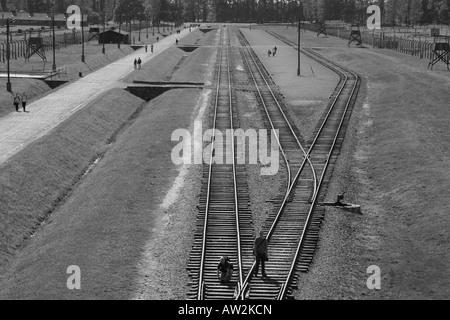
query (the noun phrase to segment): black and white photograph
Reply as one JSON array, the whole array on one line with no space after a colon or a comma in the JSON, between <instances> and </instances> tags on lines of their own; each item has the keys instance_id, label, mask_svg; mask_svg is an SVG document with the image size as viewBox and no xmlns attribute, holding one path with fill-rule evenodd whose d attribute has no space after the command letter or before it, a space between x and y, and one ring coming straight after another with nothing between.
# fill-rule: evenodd
<instances>
[{"instance_id":1,"label":"black and white photograph","mask_svg":"<svg viewBox=\"0 0 450 320\"><path fill-rule=\"evenodd\" d=\"M297 311L307 301L349 301L450 300L450 0L0 0L0 300L142 300L173 318L210 318L249 315L282 317Z\"/></svg>"}]
</instances>

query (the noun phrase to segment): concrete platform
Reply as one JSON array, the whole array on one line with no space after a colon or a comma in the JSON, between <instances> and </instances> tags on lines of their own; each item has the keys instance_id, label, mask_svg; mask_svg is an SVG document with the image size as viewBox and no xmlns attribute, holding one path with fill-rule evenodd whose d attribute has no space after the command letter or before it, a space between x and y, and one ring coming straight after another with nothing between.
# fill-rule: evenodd
<instances>
[{"instance_id":1,"label":"concrete platform","mask_svg":"<svg viewBox=\"0 0 450 320\"><path fill-rule=\"evenodd\" d=\"M314 130L322 114L325 110L329 102L330 97L334 91L340 79L338 75L315 61L301 54L300 65L300 76L297 76L298 56L297 50L287 45L261 29L255 29L251 30L243 28L241 30L278 87L302 135L306 138L310 137ZM272 50L276 45L277 53L275 57L268 57L268 50Z\"/></svg>"}]
</instances>

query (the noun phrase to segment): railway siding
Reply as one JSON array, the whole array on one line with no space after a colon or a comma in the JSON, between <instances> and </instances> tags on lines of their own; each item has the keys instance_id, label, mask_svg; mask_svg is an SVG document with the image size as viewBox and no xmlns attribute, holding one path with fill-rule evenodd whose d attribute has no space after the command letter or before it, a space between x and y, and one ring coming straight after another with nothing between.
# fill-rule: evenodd
<instances>
[{"instance_id":1,"label":"railway siding","mask_svg":"<svg viewBox=\"0 0 450 320\"><path fill-rule=\"evenodd\" d=\"M297 277L295 270L307 272L312 261L319 236L320 227L324 212L323 208L317 206L326 189L326 184L332 171L332 167L345 134L345 129L349 119L359 88L360 81L357 75L330 62L310 51L303 51L304 54L340 75L341 80L338 86L338 91L328 109L325 117L317 132L316 137L309 146L308 156L304 158L297 174L292 180L290 189L277 213L272 213L267 222L269 245L269 251L274 253L268 264L268 273L272 274L269 278L263 279L247 277L244 286L248 285L249 291L242 291L241 298L248 297L252 299L277 299L292 298L292 288L296 288ZM250 54L249 69L253 69L250 64L258 65L257 60L245 44ZM308 162L314 171L312 177L304 170ZM264 87L264 83L255 80L255 85ZM264 73L259 70L259 74L264 78ZM277 116L268 114L268 118ZM268 82L264 81L269 88Z\"/></svg>"}]
</instances>

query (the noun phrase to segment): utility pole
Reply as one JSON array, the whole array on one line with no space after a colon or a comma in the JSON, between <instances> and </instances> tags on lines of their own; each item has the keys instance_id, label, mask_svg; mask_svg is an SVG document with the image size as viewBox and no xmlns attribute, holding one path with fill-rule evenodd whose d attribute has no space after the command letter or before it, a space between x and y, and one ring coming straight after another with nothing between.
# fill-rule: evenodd
<instances>
[{"instance_id":1,"label":"utility pole","mask_svg":"<svg viewBox=\"0 0 450 320\"><path fill-rule=\"evenodd\" d=\"M105 45L106 39L105 35L106 23L106 10L107 9L103 8L103 40L102 53L105 54Z\"/></svg>"},{"instance_id":2,"label":"utility pole","mask_svg":"<svg viewBox=\"0 0 450 320\"><path fill-rule=\"evenodd\" d=\"M10 80L10 42L9 38L10 32L10 18L6 18L7 26L7 91L12 93L12 88Z\"/></svg>"},{"instance_id":3,"label":"utility pole","mask_svg":"<svg viewBox=\"0 0 450 320\"><path fill-rule=\"evenodd\" d=\"M250 32L252 29L252 7L250 7Z\"/></svg>"},{"instance_id":4,"label":"utility pole","mask_svg":"<svg viewBox=\"0 0 450 320\"><path fill-rule=\"evenodd\" d=\"M56 45L55 38L55 23L54 12L54 8L53 6L51 10L52 20L52 38L53 56L53 61L52 68L53 72L56 72L56 58L55 49Z\"/></svg>"},{"instance_id":5,"label":"utility pole","mask_svg":"<svg viewBox=\"0 0 450 320\"><path fill-rule=\"evenodd\" d=\"M301 62L301 56L300 52L301 42L301 16L303 12L303 6L301 2L300 2L299 6L299 10L298 27L298 61L297 76L300 76L301 74L301 66L300 68Z\"/></svg>"},{"instance_id":6,"label":"utility pole","mask_svg":"<svg viewBox=\"0 0 450 320\"><path fill-rule=\"evenodd\" d=\"M148 40L149 36L149 17L147 12L146 15L146 24L147 22L146 28L147 26L146 31L146 37Z\"/></svg>"},{"instance_id":7,"label":"utility pole","mask_svg":"<svg viewBox=\"0 0 450 320\"><path fill-rule=\"evenodd\" d=\"M119 14L119 38L118 47L120 50L121 42L121 30L122 18L122 14Z\"/></svg>"},{"instance_id":8,"label":"utility pole","mask_svg":"<svg viewBox=\"0 0 450 320\"><path fill-rule=\"evenodd\" d=\"M138 39L139 43L141 40L141 24L142 18L140 12L139 14L139 28Z\"/></svg>"},{"instance_id":9,"label":"utility pole","mask_svg":"<svg viewBox=\"0 0 450 320\"><path fill-rule=\"evenodd\" d=\"M83 13L81 8L81 31L82 47L82 51L81 62L85 63L85 56L84 39L84 28Z\"/></svg>"}]
</instances>

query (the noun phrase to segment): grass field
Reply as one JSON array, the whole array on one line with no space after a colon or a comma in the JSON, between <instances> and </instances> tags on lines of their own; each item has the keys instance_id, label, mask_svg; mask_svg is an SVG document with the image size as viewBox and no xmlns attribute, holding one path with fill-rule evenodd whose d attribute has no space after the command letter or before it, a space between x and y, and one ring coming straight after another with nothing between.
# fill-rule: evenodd
<instances>
[{"instance_id":1,"label":"grass field","mask_svg":"<svg viewBox=\"0 0 450 320\"><path fill-rule=\"evenodd\" d=\"M81 45L75 45L57 52L56 59L58 68L63 68L65 73L52 78L56 80L71 81L79 78L79 71L84 76L119 59L124 57L134 51L131 47L123 45L119 50L116 45L106 45L106 55L101 53L101 47L98 45L87 45L85 48L86 60L85 64L81 62ZM33 99L40 98L45 94L51 92L51 88L46 83L41 80L11 78L13 92L26 92L31 103ZM52 68L52 59L51 54L46 63L36 56L31 58L26 64L23 60L12 60L11 65L12 75L15 72L34 72L48 70ZM12 94L6 91L6 78L0 78L0 117L15 110L12 104Z\"/></svg>"},{"instance_id":2,"label":"grass field","mask_svg":"<svg viewBox=\"0 0 450 320\"><path fill-rule=\"evenodd\" d=\"M298 299L446 299L450 297L448 270L450 264L449 237L450 220L447 213L450 207L447 195L450 188L450 178L448 167L450 152L448 145L450 135L447 129L449 91L444 89L450 84L449 72L443 64L438 65L432 70L427 69L427 61L388 50L348 48L345 40L334 38L317 38L315 33L306 32L302 34L303 45L313 48L326 57L360 74L363 80L359 101L355 107L353 119L355 126L350 126L331 182L327 201L333 201L336 194L346 191L346 200L362 205L362 216L344 213L334 208L327 208L326 218L321 231L321 242L315 258L315 265L308 274L300 276ZM372 265L378 265L382 271L382 290L369 290L366 285L367 268ZM297 35L294 30L274 27L275 32L283 33L294 42Z\"/></svg>"},{"instance_id":3,"label":"grass field","mask_svg":"<svg viewBox=\"0 0 450 320\"><path fill-rule=\"evenodd\" d=\"M195 108L199 90L172 90L148 103L131 125L121 133L92 172L83 179L65 203L55 210L47 222L20 252L8 270L4 270L0 288L0 297L11 299L19 298L60 299L128 299L135 293L136 281L140 281L137 265L145 253L146 242L152 239L152 234L175 227L167 221L183 219L184 223L178 223L176 232L165 232L164 236L174 243L170 247L161 242L157 248L158 255L152 261L153 266L164 262L164 267L145 266L148 272L159 274L159 290L172 290L168 294L179 299L184 298L184 278L177 275L183 268L191 243L182 241L195 225L195 221L183 207L177 216L173 211L160 210L161 190L169 189L179 170L171 161L171 133L178 128L189 128L192 112ZM55 150L55 160L47 159L44 164L37 162L34 175L43 191L34 191L32 196L47 193L43 185L57 176L66 181L70 189L71 183L89 162L91 154L96 154L91 139L101 132L102 123L111 122L112 113L121 112L119 124L141 103L134 98L128 98L122 93L116 92L111 98L103 99L89 107L69 124L62 125L58 134L53 134L51 140L41 144L48 156L50 150ZM65 269L72 264L80 266L82 273L82 290L68 291L66 285L67 275ZM10 235L18 224L10 219L16 213L9 210L8 220L3 219ZM95 138L98 149L102 149L109 134L104 133L101 138ZM164 289L162 284L168 281L169 277L174 277L180 284ZM16 196L11 202L12 208L25 201ZM18 179L9 183L19 188L22 182ZM47 171L48 161L52 161L53 173ZM44 199L36 200L37 204L43 207ZM27 221L31 220L35 211L29 213ZM66 177L66 171L72 172L72 177ZM57 146L63 140L66 146ZM85 162L79 163L83 157ZM15 193L21 194L16 188Z\"/></svg>"},{"instance_id":4,"label":"grass field","mask_svg":"<svg viewBox=\"0 0 450 320\"><path fill-rule=\"evenodd\" d=\"M205 81L205 75L207 72L209 58L214 50L211 46L217 33L213 31L204 35L199 29L189 34L180 41L180 45L203 45L206 47L201 47L190 53L185 52L174 45L161 54L152 59L150 63L145 64L139 72L134 72L129 75L123 80L127 82L138 81L169 81L192 82L201 83Z\"/></svg>"},{"instance_id":5,"label":"grass field","mask_svg":"<svg viewBox=\"0 0 450 320\"><path fill-rule=\"evenodd\" d=\"M124 78L124 82L141 81L169 81L176 67L183 59L186 53L180 49L173 46L164 51L164 53L159 55L152 59L150 63L144 64L139 72L134 72Z\"/></svg>"},{"instance_id":6,"label":"grass field","mask_svg":"<svg viewBox=\"0 0 450 320\"><path fill-rule=\"evenodd\" d=\"M169 210L160 207L161 202L176 201L172 194L168 199L162 199L181 170L171 162L171 149L176 143L170 141L173 130L190 127L194 114L198 109L199 90L171 90L147 104L123 91L115 90L112 95L98 99L64 123L39 143L18 154L9 166L11 174L3 179L16 196L5 204L8 217L0 220L6 222L1 227L9 237L4 239L3 269L0 273L0 298L106 298L123 299L139 296L143 291L136 291L139 286L153 297L183 299L187 276L178 275L188 256L191 243L187 240L195 225L194 209L197 204L197 194L201 187L195 188L191 177L185 176L179 183L188 183L189 188L180 188L176 195L190 193ZM144 66L149 69L132 72L143 77L154 68L161 68L161 76L172 73L175 65L180 79L190 79L193 69L176 59L172 62L166 58L169 52L176 53L180 59L185 53L173 46ZM23 159L32 159L36 170L28 173L33 176L34 188L24 190L22 203L27 203L25 214L18 214L13 210L20 205L21 168ZM65 269L72 264L78 265L83 269L82 291L76 292L67 290ZM116 138L112 144L108 144L111 126L120 126L141 105L143 109ZM198 65L216 57L199 51L191 56L191 63ZM104 155L91 172L79 181L87 166L100 155ZM198 82L205 82L214 69L211 65L199 74ZM59 199L65 199L48 214L47 206L51 206ZM198 166L194 179L200 181L202 167ZM29 210L33 206L39 210L44 207L42 216ZM28 234L36 227L40 228L30 240ZM13 252L17 252L15 258L5 263ZM15 241L20 244L15 247L7 247ZM163 287L168 280L172 284L168 287ZM20 218L12 222L14 214ZM38 275L28 281L31 274ZM45 217L45 224L38 227ZM159 290L151 290L157 284ZM20 177L13 181L12 176Z\"/></svg>"},{"instance_id":7,"label":"grass field","mask_svg":"<svg viewBox=\"0 0 450 320\"><path fill-rule=\"evenodd\" d=\"M102 45L99 45L96 41L92 41L84 45L84 50L86 61L86 71L95 66L95 60L103 56L111 62L114 59L124 56L134 51L127 45L122 45L120 49L118 49L118 45L110 44L105 45L105 55L102 54ZM53 59L52 51L46 51L46 61L44 61L37 55L32 56L29 61L25 61L23 58L10 61L11 74L14 75L15 72L19 73L34 72L48 72L52 71ZM66 67L76 64L82 66L81 58L82 52L82 45L73 45L66 48L63 48L55 51L55 60L57 68ZM6 64L1 67L1 68L4 73L6 70ZM69 77L74 75L71 75L68 69Z\"/></svg>"},{"instance_id":8,"label":"grass field","mask_svg":"<svg viewBox=\"0 0 450 320\"><path fill-rule=\"evenodd\" d=\"M73 45L56 51L56 66L60 73L56 76L52 80L71 81L78 79L80 71L84 76L129 54L134 50L128 45L122 44L120 50L117 44L105 44L105 54L102 53L102 45L99 45L97 39L86 43L84 47L86 60L85 63L81 63L82 45ZM28 61L22 59L10 60L10 70L12 77L11 81L13 92L26 92L29 98L29 104L34 99L38 98L51 91L50 87L40 80L28 79L14 79L14 73L37 73L48 72L52 71L53 59L52 51L47 51L46 56L47 60L43 61L39 56L35 55ZM6 91L6 78L0 78L0 117L14 110L12 103L12 95ZM137 45L156 43L156 37L163 38L161 34L157 33L156 27L154 36L150 27L147 39L147 29L141 29L141 42L138 41L139 31L135 29L130 36L135 38ZM162 67L160 75L156 69L156 73L153 77L153 69L150 74L153 79L161 80L165 78L167 70ZM0 72L6 72L6 64L0 64ZM175 56L170 58L179 63L176 53ZM196 39L202 36L200 33L193 37ZM136 80L145 80L136 75ZM56 32L63 33L68 30ZM176 63L171 70L175 69ZM160 28L161 33L164 28ZM172 32L176 32L174 28ZM24 39L22 35L20 39Z\"/></svg>"},{"instance_id":9,"label":"grass field","mask_svg":"<svg viewBox=\"0 0 450 320\"><path fill-rule=\"evenodd\" d=\"M92 162L105 151L109 142L123 125L139 107L143 101L118 88L104 95L71 117L68 121L54 129L52 133L35 142L12 158L1 167L0 174L0 192L2 196L0 200L0 266L4 266L6 262L23 243L55 209L58 204L71 190Z\"/></svg>"}]
</instances>

